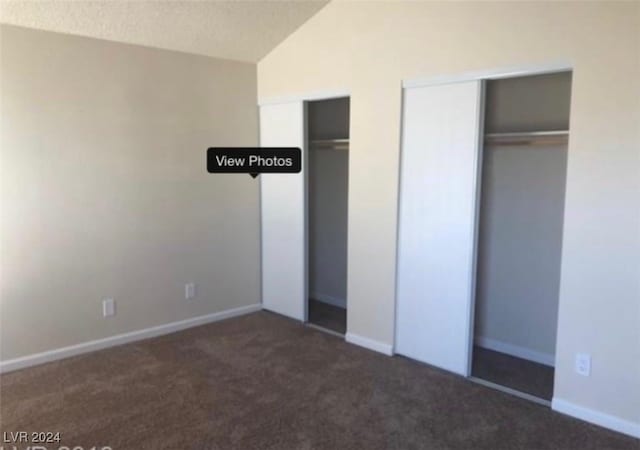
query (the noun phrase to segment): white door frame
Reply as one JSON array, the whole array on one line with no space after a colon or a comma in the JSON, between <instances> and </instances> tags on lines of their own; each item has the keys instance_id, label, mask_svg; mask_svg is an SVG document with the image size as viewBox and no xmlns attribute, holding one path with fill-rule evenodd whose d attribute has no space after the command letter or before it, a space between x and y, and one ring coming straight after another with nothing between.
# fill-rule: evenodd
<instances>
[{"instance_id":1,"label":"white door frame","mask_svg":"<svg viewBox=\"0 0 640 450\"><path fill-rule=\"evenodd\" d=\"M302 149L304 198L304 218L303 239L304 245L303 254L305 267L304 268L304 282L303 313L303 322L308 323L309 272L308 269L309 256L308 247L309 233L308 212L309 206L308 189L309 185L308 178L308 137L307 128L308 124L307 117L307 104L312 101L327 100L346 97L351 98L351 92L346 89L338 89L334 90L317 91L300 94L290 95L278 97L272 97L260 98L258 101L258 106L274 105L278 104L294 102L303 102L303 132L304 140ZM261 276L261 293L262 291L262 275L263 271L261 266L260 272ZM259 236L261 240L260 247L262 249L262 231ZM262 265L262 254L259 259ZM260 204L260 211L262 211L262 204ZM347 229L347 240L349 239Z\"/></svg>"},{"instance_id":2,"label":"white door frame","mask_svg":"<svg viewBox=\"0 0 640 450\"><path fill-rule=\"evenodd\" d=\"M567 61L558 61L539 64L510 66L499 68L465 72L458 74L453 74L406 79L402 79L401 114L404 110L404 102L406 89L410 88L464 82L477 80L483 82L483 85L490 80L565 72L574 70L573 65ZM480 141L479 146L476 199L476 209L474 219L473 260L473 272L470 306L469 335L468 369L469 377L471 373L475 324L476 283L478 236L482 174L482 159L484 151L483 144L483 133L480 133ZM396 265L394 315L394 337L393 354L396 354L397 333L398 289L399 235L400 207L400 199L401 173L399 173L398 181L398 199L396 237ZM405 119L401 116L400 137L400 146L402 146L402 125ZM483 87L483 96L480 108L484 108L484 86ZM402 158L402 148L400 148L400 158ZM398 164L399 172L402 164ZM557 354L557 338L556 340L556 356ZM484 113L480 116L484 119Z\"/></svg>"},{"instance_id":3,"label":"white door frame","mask_svg":"<svg viewBox=\"0 0 640 450\"><path fill-rule=\"evenodd\" d=\"M408 88L435 85L478 80L482 81L509 78L564 72L573 70L573 65L567 61L559 61L539 64L508 66L499 68L470 71L457 74L449 74L426 77L411 78L402 80L402 88Z\"/></svg>"}]
</instances>

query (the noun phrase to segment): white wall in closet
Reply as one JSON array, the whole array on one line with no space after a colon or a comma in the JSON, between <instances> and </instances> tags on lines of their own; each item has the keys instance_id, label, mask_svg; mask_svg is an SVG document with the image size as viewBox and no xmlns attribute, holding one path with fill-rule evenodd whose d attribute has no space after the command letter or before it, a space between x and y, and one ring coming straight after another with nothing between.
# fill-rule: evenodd
<instances>
[{"instance_id":1,"label":"white wall in closet","mask_svg":"<svg viewBox=\"0 0 640 450\"><path fill-rule=\"evenodd\" d=\"M477 344L525 358L552 365L555 353L563 219L567 147L549 146L489 146L484 149L482 198L478 260L475 333Z\"/></svg>"}]
</instances>

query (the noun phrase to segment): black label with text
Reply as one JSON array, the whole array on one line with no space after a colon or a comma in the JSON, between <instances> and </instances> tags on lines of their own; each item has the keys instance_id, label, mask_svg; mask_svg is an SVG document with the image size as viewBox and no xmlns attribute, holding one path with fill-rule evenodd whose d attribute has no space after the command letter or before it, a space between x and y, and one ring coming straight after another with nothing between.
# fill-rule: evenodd
<instances>
[{"instance_id":1,"label":"black label with text","mask_svg":"<svg viewBox=\"0 0 640 450\"><path fill-rule=\"evenodd\" d=\"M301 170L301 149L293 147L212 147L207 150L207 171L210 173L247 173L254 177L261 173L299 173Z\"/></svg>"}]
</instances>

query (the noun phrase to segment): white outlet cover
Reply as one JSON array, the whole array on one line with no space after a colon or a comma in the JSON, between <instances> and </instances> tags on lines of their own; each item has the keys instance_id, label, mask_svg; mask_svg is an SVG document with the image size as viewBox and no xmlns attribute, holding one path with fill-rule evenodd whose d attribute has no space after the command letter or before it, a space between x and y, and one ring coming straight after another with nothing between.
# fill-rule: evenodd
<instances>
[{"instance_id":1,"label":"white outlet cover","mask_svg":"<svg viewBox=\"0 0 640 450\"><path fill-rule=\"evenodd\" d=\"M115 302L113 298L105 298L102 303L103 309L103 317L107 317L114 316L115 314Z\"/></svg>"},{"instance_id":2,"label":"white outlet cover","mask_svg":"<svg viewBox=\"0 0 640 450\"><path fill-rule=\"evenodd\" d=\"M575 369L577 373L583 376L590 376L591 368L591 355L586 353L577 353L575 361Z\"/></svg>"},{"instance_id":3,"label":"white outlet cover","mask_svg":"<svg viewBox=\"0 0 640 450\"><path fill-rule=\"evenodd\" d=\"M185 284L185 299L191 299L195 298L195 283L189 283Z\"/></svg>"}]
</instances>

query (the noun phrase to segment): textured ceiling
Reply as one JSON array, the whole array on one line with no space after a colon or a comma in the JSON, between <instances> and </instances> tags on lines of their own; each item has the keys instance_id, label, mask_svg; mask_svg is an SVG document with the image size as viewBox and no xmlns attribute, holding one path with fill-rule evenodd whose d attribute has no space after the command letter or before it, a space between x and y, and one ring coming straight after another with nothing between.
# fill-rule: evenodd
<instances>
[{"instance_id":1,"label":"textured ceiling","mask_svg":"<svg viewBox=\"0 0 640 450\"><path fill-rule=\"evenodd\" d=\"M324 6L328 1L275 1L271 0L253 1L234 0L166 1L109 0L97 1L62 1L56 0L34 1L0 0L0 21L4 23L39 29L187 52L223 58L254 62L259 60Z\"/></svg>"}]
</instances>

